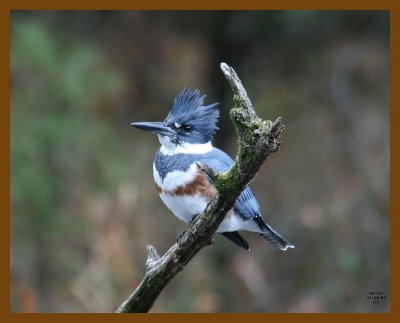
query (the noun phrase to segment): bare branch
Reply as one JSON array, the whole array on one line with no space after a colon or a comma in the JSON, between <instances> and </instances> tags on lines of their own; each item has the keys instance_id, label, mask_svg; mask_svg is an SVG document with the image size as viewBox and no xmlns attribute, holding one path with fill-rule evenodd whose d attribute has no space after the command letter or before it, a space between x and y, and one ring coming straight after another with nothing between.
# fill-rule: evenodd
<instances>
[{"instance_id":1,"label":"bare branch","mask_svg":"<svg viewBox=\"0 0 400 323\"><path fill-rule=\"evenodd\" d=\"M160 259L160 257L154 247L150 245L147 246L147 251L148 255L147 256L146 267L146 271L150 271L154 266L156 266Z\"/></svg>"}]
</instances>

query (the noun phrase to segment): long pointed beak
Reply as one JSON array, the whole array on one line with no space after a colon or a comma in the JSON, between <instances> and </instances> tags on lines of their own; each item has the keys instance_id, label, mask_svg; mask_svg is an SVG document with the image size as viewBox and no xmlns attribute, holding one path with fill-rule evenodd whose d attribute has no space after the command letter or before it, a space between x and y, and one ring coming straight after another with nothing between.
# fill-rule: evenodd
<instances>
[{"instance_id":1,"label":"long pointed beak","mask_svg":"<svg viewBox=\"0 0 400 323\"><path fill-rule=\"evenodd\" d=\"M171 128L165 125L164 123L160 122L132 122L130 125L141 130L143 130L152 133L161 135L170 136L175 135L175 131Z\"/></svg>"}]
</instances>

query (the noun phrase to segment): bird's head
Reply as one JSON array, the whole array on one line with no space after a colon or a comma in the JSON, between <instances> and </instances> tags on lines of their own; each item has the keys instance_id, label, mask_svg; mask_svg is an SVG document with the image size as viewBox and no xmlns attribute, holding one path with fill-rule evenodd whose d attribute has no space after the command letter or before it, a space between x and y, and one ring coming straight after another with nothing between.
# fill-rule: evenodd
<instances>
[{"instance_id":1,"label":"bird's head","mask_svg":"<svg viewBox=\"0 0 400 323\"><path fill-rule=\"evenodd\" d=\"M195 89L185 88L175 98L171 109L164 122L137 122L131 123L132 126L145 131L157 134L161 144L164 148L173 151L177 148L188 147L194 148L210 143L217 128L217 122L219 117L218 102L207 106L204 105L204 101L205 95L201 95L199 90Z\"/></svg>"}]
</instances>

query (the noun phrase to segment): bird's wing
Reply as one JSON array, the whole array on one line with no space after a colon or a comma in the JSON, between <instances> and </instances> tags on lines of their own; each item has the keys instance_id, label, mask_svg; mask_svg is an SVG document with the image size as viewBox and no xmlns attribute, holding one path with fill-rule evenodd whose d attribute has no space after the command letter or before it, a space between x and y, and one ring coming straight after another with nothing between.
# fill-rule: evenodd
<instances>
[{"instance_id":1,"label":"bird's wing","mask_svg":"<svg viewBox=\"0 0 400 323\"><path fill-rule=\"evenodd\" d=\"M259 205L250 188L246 187L238 197L234 205L234 209L244 220L248 220L260 216L260 209ZM215 147L210 153L206 154L199 159L199 161L212 167L217 171L220 172L227 170L233 163L233 161L227 154L220 150Z\"/></svg>"},{"instance_id":2,"label":"bird's wing","mask_svg":"<svg viewBox=\"0 0 400 323\"><path fill-rule=\"evenodd\" d=\"M260 209L259 205L250 188L246 187L239 196L236 201L234 206L234 210L245 220L247 220L260 217Z\"/></svg>"}]
</instances>

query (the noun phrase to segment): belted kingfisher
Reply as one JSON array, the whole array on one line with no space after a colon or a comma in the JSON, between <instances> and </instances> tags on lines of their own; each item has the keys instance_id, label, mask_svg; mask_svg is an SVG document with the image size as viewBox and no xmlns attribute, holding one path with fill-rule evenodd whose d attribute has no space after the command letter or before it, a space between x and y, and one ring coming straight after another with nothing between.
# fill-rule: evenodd
<instances>
[{"instance_id":1,"label":"belted kingfisher","mask_svg":"<svg viewBox=\"0 0 400 323\"><path fill-rule=\"evenodd\" d=\"M157 190L161 199L167 207L179 220L190 224L193 219L203 211L216 191L206 174L197 166L196 162L200 162L208 165L218 172L226 171L234 162L226 153L212 146L212 138L217 129L217 122L219 117L218 102L205 106L204 101L205 95L201 95L199 90L185 88L176 96L171 109L164 122L135 122L130 124L134 127L157 135L161 145L155 156L153 164L153 175ZM245 249L250 250L248 242L236 231L244 230L257 233L276 247L283 251L295 247L283 238L264 221L261 215L259 205L250 188L246 187L238 197L233 207L227 214L217 230L237 245Z\"/></svg>"}]
</instances>

